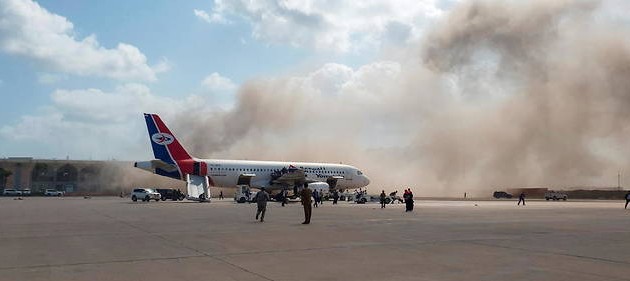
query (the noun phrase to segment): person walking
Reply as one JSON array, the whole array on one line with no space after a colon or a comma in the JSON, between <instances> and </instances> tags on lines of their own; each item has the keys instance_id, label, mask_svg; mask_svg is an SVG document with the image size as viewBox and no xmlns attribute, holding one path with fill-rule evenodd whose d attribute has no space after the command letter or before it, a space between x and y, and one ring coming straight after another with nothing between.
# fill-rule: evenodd
<instances>
[{"instance_id":1,"label":"person walking","mask_svg":"<svg viewBox=\"0 0 630 281\"><path fill-rule=\"evenodd\" d=\"M256 194L254 198L257 203L257 207L256 220L258 220L260 214L260 222L264 222L264 220L266 209L267 203L270 199L270 198L269 194L265 191L265 188L261 188L259 192Z\"/></svg>"},{"instance_id":2,"label":"person walking","mask_svg":"<svg viewBox=\"0 0 630 281\"><path fill-rule=\"evenodd\" d=\"M314 204L313 202L315 208L318 208L319 196L319 192L317 190L313 190L312 194L313 198L313 200Z\"/></svg>"},{"instance_id":3,"label":"person walking","mask_svg":"<svg viewBox=\"0 0 630 281\"><path fill-rule=\"evenodd\" d=\"M219 194L219 200L223 200L224 198L222 189Z\"/></svg>"},{"instance_id":4,"label":"person walking","mask_svg":"<svg viewBox=\"0 0 630 281\"><path fill-rule=\"evenodd\" d=\"M386 195L383 189L380 195L380 200L381 208L385 208L386 202Z\"/></svg>"},{"instance_id":5,"label":"person walking","mask_svg":"<svg viewBox=\"0 0 630 281\"><path fill-rule=\"evenodd\" d=\"M520 196L519 194L519 199L517 205L521 205L520 204L522 201L524 207L526 205L525 202L525 197L526 197L524 192L521 192Z\"/></svg>"},{"instance_id":6,"label":"person walking","mask_svg":"<svg viewBox=\"0 0 630 281\"><path fill-rule=\"evenodd\" d=\"M305 221L301 224L310 224L312 210L311 201L312 193L310 189L308 187L308 183L304 183L304 187L300 193L301 200L304 210Z\"/></svg>"},{"instance_id":7,"label":"person walking","mask_svg":"<svg viewBox=\"0 0 630 281\"><path fill-rule=\"evenodd\" d=\"M337 190L334 190L333 193L333 205L336 205L339 198L339 194Z\"/></svg>"},{"instance_id":8,"label":"person walking","mask_svg":"<svg viewBox=\"0 0 630 281\"><path fill-rule=\"evenodd\" d=\"M630 191L628 191L625 196L626 201L624 209L627 209L627 207L630 202Z\"/></svg>"},{"instance_id":9,"label":"person walking","mask_svg":"<svg viewBox=\"0 0 630 281\"><path fill-rule=\"evenodd\" d=\"M282 207L284 207L287 202L287 200L288 192L286 188L284 188L281 193Z\"/></svg>"},{"instance_id":10,"label":"person walking","mask_svg":"<svg viewBox=\"0 0 630 281\"><path fill-rule=\"evenodd\" d=\"M408 195L410 203L409 204L409 211L413 211L414 207L414 203L413 194L410 188L408 194Z\"/></svg>"},{"instance_id":11,"label":"person walking","mask_svg":"<svg viewBox=\"0 0 630 281\"><path fill-rule=\"evenodd\" d=\"M325 195L323 191L320 191L319 194L318 199L319 197L319 205L323 206L324 198Z\"/></svg>"}]
</instances>

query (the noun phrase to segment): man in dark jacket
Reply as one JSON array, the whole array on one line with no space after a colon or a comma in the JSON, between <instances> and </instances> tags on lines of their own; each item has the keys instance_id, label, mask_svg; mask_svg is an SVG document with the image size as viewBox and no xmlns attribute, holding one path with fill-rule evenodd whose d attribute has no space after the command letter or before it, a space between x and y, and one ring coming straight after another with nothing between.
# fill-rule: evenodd
<instances>
[{"instance_id":1,"label":"man in dark jacket","mask_svg":"<svg viewBox=\"0 0 630 281\"><path fill-rule=\"evenodd\" d=\"M312 196L312 192L308 187L308 183L305 183L304 186L303 190L300 192L301 202L304 208L304 212L305 218L304 222L301 224L309 224L310 222L312 210L312 205L311 207L312 202L311 198Z\"/></svg>"},{"instance_id":2,"label":"man in dark jacket","mask_svg":"<svg viewBox=\"0 0 630 281\"><path fill-rule=\"evenodd\" d=\"M627 207L630 202L630 191L626 193L625 197L626 201L624 209L627 209Z\"/></svg>"},{"instance_id":3,"label":"man in dark jacket","mask_svg":"<svg viewBox=\"0 0 630 281\"><path fill-rule=\"evenodd\" d=\"M319 198L319 192L317 190L313 190L312 192L313 200L314 207L318 208Z\"/></svg>"},{"instance_id":4,"label":"man in dark jacket","mask_svg":"<svg viewBox=\"0 0 630 281\"><path fill-rule=\"evenodd\" d=\"M385 208L386 202L386 195L383 189L381 195L380 193L380 198L381 208Z\"/></svg>"},{"instance_id":5,"label":"man in dark jacket","mask_svg":"<svg viewBox=\"0 0 630 281\"><path fill-rule=\"evenodd\" d=\"M406 189L404 193L403 197L405 204L406 208L406 212L409 212L413 210L413 196L410 190L411 189Z\"/></svg>"},{"instance_id":6,"label":"man in dark jacket","mask_svg":"<svg viewBox=\"0 0 630 281\"><path fill-rule=\"evenodd\" d=\"M523 192L521 192L520 196L519 194L519 199L517 205L520 205L521 201L523 204L524 207L525 205L525 193Z\"/></svg>"},{"instance_id":7,"label":"man in dark jacket","mask_svg":"<svg viewBox=\"0 0 630 281\"><path fill-rule=\"evenodd\" d=\"M260 188L262 189L256 194L254 198L257 203L257 208L256 219L257 221L260 214L260 222L263 222L266 210L267 201L269 201L270 197L268 193L266 192L264 188Z\"/></svg>"},{"instance_id":8,"label":"man in dark jacket","mask_svg":"<svg viewBox=\"0 0 630 281\"><path fill-rule=\"evenodd\" d=\"M288 192L286 188L283 188L282 192L281 190L281 201L282 199L281 205L284 207L287 203L288 197L287 199L288 195Z\"/></svg>"}]
</instances>

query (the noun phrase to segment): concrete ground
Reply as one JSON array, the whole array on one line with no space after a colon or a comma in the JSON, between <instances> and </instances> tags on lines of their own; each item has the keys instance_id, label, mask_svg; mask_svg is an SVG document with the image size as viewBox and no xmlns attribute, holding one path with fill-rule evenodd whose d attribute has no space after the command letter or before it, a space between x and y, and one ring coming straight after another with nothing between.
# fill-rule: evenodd
<instances>
[{"instance_id":1,"label":"concrete ground","mask_svg":"<svg viewBox=\"0 0 630 281\"><path fill-rule=\"evenodd\" d=\"M254 222L255 204L235 204L228 200L213 203L169 202L132 203L130 199L110 198L26 198L21 201L0 197L0 280L314 280L611 280L630 280L630 210L624 211L621 202L556 202L532 201L525 207L517 207L514 201L419 201L413 213L405 213L402 205L391 205L382 211L377 204L357 205L345 203L334 206L327 202L324 206L313 210L312 225L302 225L302 210L298 202L284 208L271 202L265 223Z\"/></svg>"}]
</instances>

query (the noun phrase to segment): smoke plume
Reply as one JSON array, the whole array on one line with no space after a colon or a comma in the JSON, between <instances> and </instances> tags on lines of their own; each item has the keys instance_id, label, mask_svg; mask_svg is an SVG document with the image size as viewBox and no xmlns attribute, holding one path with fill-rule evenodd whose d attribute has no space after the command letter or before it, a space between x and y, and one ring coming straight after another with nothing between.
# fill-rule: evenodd
<instances>
[{"instance_id":1,"label":"smoke plume","mask_svg":"<svg viewBox=\"0 0 630 281\"><path fill-rule=\"evenodd\" d=\"M463 1L431 29L419 44L384 56L397 59L372 63L356 69L330 63L316 71L300 76L250 80L239 90L237 103L231 110L194 113L196 121L192 122L188 112L169 122L183 142L197 157L268 160L319 161L348 163L363 169L372 180L371 191L401 189L409 185L420 196L456 195L465 192L481 195L495 189L529 186L560 187L593 185L604 186L616 184L617 170L629 167L630 151L627 145L630 134L630 32L606 17L599 1Z\"/></svg>"}]
</instances>

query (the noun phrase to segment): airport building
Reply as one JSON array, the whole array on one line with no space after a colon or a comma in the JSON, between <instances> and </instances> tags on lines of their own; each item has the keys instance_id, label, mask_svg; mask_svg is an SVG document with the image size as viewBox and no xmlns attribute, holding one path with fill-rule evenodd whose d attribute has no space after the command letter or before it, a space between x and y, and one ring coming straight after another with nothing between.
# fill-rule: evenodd
<instances>
[{"instance_id":1,"label":"airport building","mask_svg":"<svg viewBox=\"0 0 630 281\"><path fill-rule=\"evenodd\" d=\"M103 172L113 170L108 166L117 166L121 162L109 161L62 160L38 159L34 159L30 157L11 157L4 159L0 159L0 188L25 189L30 189L34 193L41 192L46 189L54 189L64 191L69 193L80 192L92 192L96 193L100 192L100 183L99 179Z\"/></svg>"},{"instance_id":2,"label":"airport building","mask_svg":"<svg viewBox=\"0 0 630 281\"><path fill-rule=\"evenodd\" d=\"M0 158L0 191L6 189L30 189L33 194L43 193L44 189L53 189L63 191L70 195L117 195L121 192L128 193L133 187L168 188L183 188L183 182L153 175L133 167L133 162L117 161L111 161L40 159L36 159L29 157L11 157L7 158Z\"/></svg>"}]
</instances>

